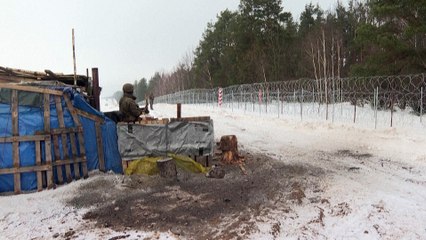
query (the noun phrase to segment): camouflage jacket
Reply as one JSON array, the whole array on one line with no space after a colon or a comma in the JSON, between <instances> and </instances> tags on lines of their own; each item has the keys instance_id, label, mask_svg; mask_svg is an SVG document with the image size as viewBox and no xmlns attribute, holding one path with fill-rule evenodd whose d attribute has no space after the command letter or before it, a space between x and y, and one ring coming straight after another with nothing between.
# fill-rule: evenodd
<instances>
[{"instance_id":1,"label":"camouflage jacket","mask_svg":"<svg viewBox=\"0 0 426 240\"><path fill-rule=\"evenodd\" d=\"M130 94L125 93L119 102L119 111L121 112L122 116L122 121L130 122L137 121L138 117L142 114L143 110L139 108L138 104L136 102L136 97Z\"/></svg>"}]
</instances>

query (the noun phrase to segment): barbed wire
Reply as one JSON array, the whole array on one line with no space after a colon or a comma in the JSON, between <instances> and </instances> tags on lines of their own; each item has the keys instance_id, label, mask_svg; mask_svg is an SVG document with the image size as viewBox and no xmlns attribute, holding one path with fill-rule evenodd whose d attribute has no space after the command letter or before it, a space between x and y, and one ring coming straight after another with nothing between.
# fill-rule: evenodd
<instances>
[{"instance_id":1,"label":"barbed wire","mask_svg":"<svg viewBox=\"0 0 426 240\"><path fill-rule=\"evenodd\" d=\"M310 79L303 79L281 82L268 82L230 86L222 89L222 100L221 107L242 110L246 113L256 113L274 115L281 117L299 117L312 120L333 120L338 119L343 122L373 122L376 128L379 121L384 126L393 126L397 122L401 125L408 125L418 122L423 126L422 116L426 105L425 92L426 82L426 73L409 75L342 78ZM218 100L218 88L212 89L193 89L157 97L156 102L165 103L201 104L214 107L219 105ZM394 112L409 114L410 116L403 120L398 120L399 115ZM390 116L383 117L387 121L379 119L385 114ZM417 115L417 119L412 117Z\"/></svg>"}]
</instances>

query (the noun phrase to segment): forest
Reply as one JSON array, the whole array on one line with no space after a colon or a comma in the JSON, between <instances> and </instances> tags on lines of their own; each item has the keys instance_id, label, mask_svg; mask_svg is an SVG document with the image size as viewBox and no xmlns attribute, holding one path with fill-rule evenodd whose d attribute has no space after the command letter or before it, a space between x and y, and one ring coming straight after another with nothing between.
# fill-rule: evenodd
<instances>
[{"instance_id":1,"label":"forest","mask_svg":"<svg viewBox=\"0 0 426 240\"><path fill-rule=\"evenodd\" d=\"M234 85L264 82L280 82L306 78L318 80L323 79L368 76L398 75L424 73L426 69L426 0L350 0L347 6L337 2L335 9L325 11L317 5L307 4L299 19L295 20L290 12L286 11L284 2L280 0L240 0L238 11L225 10L218 14L215 22L208 23L202 38L193 53L187 54L168 72L156 72L149 80L145 78L135 81L135 94L139 100L143 100L147 92L152 92L157 96L190 89L224 87Z\"/></svg>"}]
</instances>

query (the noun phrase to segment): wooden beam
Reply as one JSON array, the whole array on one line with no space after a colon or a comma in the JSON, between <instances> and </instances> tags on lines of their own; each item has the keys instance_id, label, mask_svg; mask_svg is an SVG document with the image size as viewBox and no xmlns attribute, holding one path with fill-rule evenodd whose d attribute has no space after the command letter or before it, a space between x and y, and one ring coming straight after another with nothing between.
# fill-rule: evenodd
<instances>
[{"instance_id":1,"label":"wooden beam","mask_svg":"<svg viewBox=\"0 0 426 240\"><path fill-rule=\"evenodd\" d=\"M62 95L63 93L62 91L54 90L46 88L42 88L33 86L17 85L8 83L1 83L0 81L0 88L10 89L15 90L40 93L46 94L57 95Z\"/></svg>"},{"instance_id":2,"label":"wooden beam","mask_svg":"<svg viewBox=\"0 0 426 240\"><path fill-rule=\"evenodd\" d=\"M44 131L46 132L50 132L50 96L48 93L44 93ZM51 144L51 137L49 136L45 138L45 158L46 164L50 166L52 165ZM49 189L54 187L54 185L52 169L50 168L51 169L46 171L47 184L47 188Z\"/></svg>"},{"instance_id":3,"label":"wooden beam","mask_svg":"<svg viewBox=\"0 0 426 240\"><path fill-rule=\"evenodd\" d=\"M97 123L103 124L105 120L101 117L89 113L76 108L75 109L76 113L81 116L85 117L96 122L99 122Z\"/></svg>"},{"instance_id":4,"label":"wooden beam","mask_svg":"<svg viewBox=\"0 0 426 240\"><path fill-rule=\"evenodd\" d=\"M64 94L63 96L65 100L67 106L70 111L71 114L73 119L76 126L80 128L81 124L79 117L77 115L76 111L71 102L67 94ZM86 156L85 151L84 140L83 133L81 132L77 134L78 136L78 138L80 153L82 156ZM83 174L84 178L88 178L87 163L84 162L82 165Z\"/></svg>"},{"instance_id":5,"label":"wooden beam","mask_svg":"<svg viewBox=\"0 0 426 240\"><path fill-rule=\"evenodd\" d=\"M15 137L19 136L18 114L18 104L19 106L18 99L18 94L17 90L12 90L11 101L12 107L11 105L12 117L12 135ZM19 141L13 141L12 146L12 152L13 164L14 168L19 168L20 166ZM17 194L21 193L21 188L20 173L18 172L14 172L14 192Z\"/></svg>"},{"instance_id":6,"label":"wooden beam","mask_svg":"<svg viewBox=\"0 0 426 240\"><path fill-rule=\"evenodd\" d=\"M70 135L71 148L72 152L71 159L73 160L74 166L74 175L75 179L80 179L80 172L78 160L78 154L76 144L75 135L76 134L72 133Z\"/></svg>"},{"instance_id":7,"label":"wooden beam","mask_svg":"<svg viewBox=\"0 0 426 240\"><path fill-rule=\"evenodd\" d=\"M82 132L82 128L81 126L79 127L72 127L66 128L68 127L63 127L59 128L51 129L51 135L58 135L71 133L75 133Z\"/></svg>"},{"instance_id":8,"label":"wooden beam","mask_svg":"<svg viewBox=\"0 0 426 240\"><path fill-rule=\"evenodd\" d=\"M55 100L57 112L57 115L59 123L59 127L63 130L65 129L65 125L63 112L61 98L60 96L55 96ZM62 144L63 156L64 160L69 158L69 151L67 143L67 135L65 131L61 131L61 140ZM70 165L65 165L65 168L66 180L68 183L72 181L72 177ZM58 167L59 170L62 167ZM72 129L67 129L70 130Z\"/></svg>"},{"instance_id":9,"label":"wooden beam","mask_svg":"<svg viewBox=\"0 0 426 240\"><path fill-rule=\"evenodd\" d=\"M58 141L59 136L57 135L52 135L53 141L54 154L54 158L52 161L52 165L55 166L55 162L60 160L61 159L59 145L59 139ZM57 176L58 179L58 183L61 184L63 183L63 180L62 167L60 166L56 168Z\"/></svg>"},{"instance_id":10,"label":"wooden beam","mask_svg":"<svg viewBox=\"0 0 426 240\"><path fill-rule=\"evenodd\" d=\"M210 121L210 116L198 116L196 117L192 117L176 118L170 118L170 121L179 121L190 122L194 121L203 122Z\"/></svg>"},{"instance_id":11,"label":"wooden beam","mask_svg":"<svg viewBox=\"0 0 426 240\"><path fill-rule=\"evenodd\" d=\"M52 166L47 165L45 164L46 165L36 166L31 166L14 168L0 169L0 175L5 174L17 174L31 172L47 171L51 171L52 170Z\"/></svg>"},{"instance_id":12,"label":"wooden beam","mask_svg":"<svg viewBox=\"0 0 426 240\"><path fill-rule=\"evenodd\" d=\"M103 149L102 134L101 127L99 123L97 122L95 122L96 136L97 147L99 163L99 170L103 172L105 172L106 171L105 164Z\"/></svg>"},{"instance_id":13,"label":"wooden beam","mask_svg":"<svg viewBox=\"0 0 426 240\"><path fill-rule=\"evenodd\" d=\"M67 159L59 160L54 162L53 165L54 166L68 165L78 162L76 163L81 163L86 162L86 159L81 157L80 158L74 159Z\"/></svg>"},{"instance_id":14,"label":"wooden beam","mask_svg":"<svg viewBox=\"0 0 426 240\"><path fill-rule=\"evenodd\" d=\"M40 141L36 141L35 143L36 159L36 166L39 167L41 166L41 146ZM43 187L42 180L42 173L41 171L37 171L37 189L38 191L42 191Z\"/></svg>"},{"instance_id":15,"label":"wooden beam","mask_svg":"<svg viewBox=\"0 0 426 240\"><path fill-rule=\"evenodd\" d=\"M0 143L17 142L37 141L42 141L44 140L46 136L50 136L48 135L29 135L25 136L18 136L4 137L0 137Z\"/></svg>"}]
</instances>

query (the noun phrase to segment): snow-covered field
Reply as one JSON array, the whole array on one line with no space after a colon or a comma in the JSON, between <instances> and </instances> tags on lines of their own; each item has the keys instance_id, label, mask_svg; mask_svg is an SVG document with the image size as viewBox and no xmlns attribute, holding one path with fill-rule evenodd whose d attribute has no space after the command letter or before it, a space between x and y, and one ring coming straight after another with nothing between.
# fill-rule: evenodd
<instances>
[{"instance_id":1,"label":"snow-covered field","mask_svg":"<svg viewBox=\"0 0 426 240\"><path fill-rule=\"evenodd\" d=\"M292 216L284 215L279 211L270 210L273 218L266 218L257 222L257 231L248 238L253 239L426 239L426 128L407 129L391 128L376 130L353 125L335 124L328 122L305 122L252 115L246 115L226 109L197 106L182 105L182 116L209 116L213 119L216 139L224 135L233 134L237 136L240 149L256 153L262 153L285 163L307 165L322 169L326 174L317 184L321 186L321 199L316 201L304 199L302 204L293 206ZM120 183L122 176L111 174L91 173L87 180L76 181L56 189L15 196L0 196L0 239L50 239L54 238L87 239L107 239L117 236L122 236L126 239L180 239L170 232L143 232L130 229L122 232L115 232L107 228L99 229L92 223L83 220L82 215L89 209L75 209L66 205L66 200L77 193L77 189L81 184L101 178L107 178ZM159 118L176 116L176 105L156 104L151 114ZM108 100L102 106L103 111L117 110L116 102ZM279 226L280 231L271 233L275 226Z\"/></svg>"}]
</instances>

